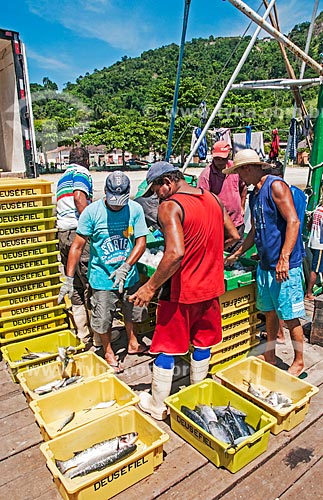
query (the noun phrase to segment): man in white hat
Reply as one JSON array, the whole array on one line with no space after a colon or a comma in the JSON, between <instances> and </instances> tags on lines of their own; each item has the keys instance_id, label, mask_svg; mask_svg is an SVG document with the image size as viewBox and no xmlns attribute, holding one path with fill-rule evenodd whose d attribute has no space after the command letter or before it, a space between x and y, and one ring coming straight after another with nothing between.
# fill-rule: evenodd
<instances>
[{"instance_id":1,"label":"man in white hat","mask_svg":"<svg viewBox=\"0 0 323 500\"><path fill-rule=\"evenodd\" d=\"M242 246L227 259L227 263L232 263L255 243L260 258L257 273L257 308L266 314L267 342L264 357L266 361L274 365L276 364L275 347L279 325L278 318L284 321L289 330L294 350L294 359L288 370L291 375L300 376L304 370L303 345L303 330L298 317L305 316L302 280L302 261L304 254L304 248L300 228L300 222L295 207L291 191L287 183L279 177L268 174L269 164L261 161L257 153L249 148L236 153L232 167L226 170L227 174L238 173L246 184L255 186L249 201L251 213L251 229Z\"/></svg>"}]
</instances>

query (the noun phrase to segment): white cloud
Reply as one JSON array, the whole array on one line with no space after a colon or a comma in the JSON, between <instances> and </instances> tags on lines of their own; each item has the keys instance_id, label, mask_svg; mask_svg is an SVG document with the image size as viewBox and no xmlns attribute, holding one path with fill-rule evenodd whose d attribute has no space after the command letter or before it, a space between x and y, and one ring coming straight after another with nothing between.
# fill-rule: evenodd
<instances>
[{"instance_id":1,"label":"white cloud","mask_svg":"<svg viewBox=\"0 0 323 500\"><path fill-rule=\"evenodd\" d=\"M37 62L40 67L45 69L60 70L64 70L71 69L69 65L59 60L45 56L41 55L29 48L28 49L28 58L32 59Z\"/></svg>"}]
</instances>

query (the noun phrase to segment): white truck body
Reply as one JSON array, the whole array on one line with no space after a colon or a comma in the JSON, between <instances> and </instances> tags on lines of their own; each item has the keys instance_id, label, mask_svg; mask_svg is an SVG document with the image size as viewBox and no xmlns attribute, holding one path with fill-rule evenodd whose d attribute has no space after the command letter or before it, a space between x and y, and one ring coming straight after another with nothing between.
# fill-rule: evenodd
<instances>
[{"instance_id":1,"label":"white truck body","mask_svg":"<svg viewBox=\"0 0 323 500\"><path fill-rule=\"evenodd\" d=\"M27 64L24 46L19 37L19 33L9 30L0 29L0 172L1 176L37 177L36 167L37 157L32 109L28 76Z\"/></svg>"}]
</instances>

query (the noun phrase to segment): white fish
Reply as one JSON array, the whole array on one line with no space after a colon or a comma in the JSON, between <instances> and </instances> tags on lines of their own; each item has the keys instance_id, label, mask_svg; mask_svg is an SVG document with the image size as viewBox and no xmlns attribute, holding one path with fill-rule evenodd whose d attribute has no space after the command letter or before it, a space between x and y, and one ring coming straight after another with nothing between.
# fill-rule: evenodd
<instances>
[{"instance_id":1,"label":"white fish","mask_svg":"<svg viewBox=\"0 0 323 500\"><path fill-rule=\"evenodd\" d=\"M55 388L59 387L62 382L61 378L44 385L38 387L34 389L34 392L41 395L50 392Z\"/></svg>"},{"instance_id":2,"label":"white fish","mask_svg":"<svg viewBox=\"0 0 323 500\"><path fill-rule=\"evenodd\" d=\"M111 401L101 402L94 406L84 410L86 412L97 409L104 409L108 408L112 406L116 403L116 400L109 400Z\"/></svg>"}]
</instances>

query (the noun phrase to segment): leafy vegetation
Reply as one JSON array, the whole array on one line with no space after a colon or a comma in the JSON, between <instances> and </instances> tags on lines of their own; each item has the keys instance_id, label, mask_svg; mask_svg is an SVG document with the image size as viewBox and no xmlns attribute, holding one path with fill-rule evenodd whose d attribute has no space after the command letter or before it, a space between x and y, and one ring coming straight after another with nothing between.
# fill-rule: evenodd
<instances>
[{"instance_id":1,"label":"leafy vegetation","mask_svg":"<svg viewBox=\"0 0 323 500\"><path fill-rule=\"evenodd\" d=\"M145 51L137 58L124 57L113 65L78 77L75 83L67 82L62 92L58 92L57 85L46 77L41 85L32 83L33 105L39 142L47 149L51 143L66 144L77 141L83 144L104 145L110 150L117 148L144 156L149 150L163 155L166 149L175 82L179 47L175 43L158 49ZM249 42L251 37L216 38L211 35L208 39L198 38L187 42L185 47L173 141L173 153L189 152L193 126L201 126L201 102L205 101L209 115L217 102ZM293 106L293 96L291 92L278 90L252 91L234 91L229 92L218 115L214 119L213 125L233 128L242 132L247 124L253 125L253 130L263 130L267 138L271 138L271 129L278 127L282 139L287 137ZM286 77L287 73L277 42L269 37L257 41L235 82ZM323 49L323 11L316 20L310 51L310 55L319 62ZM309 23L305 22L294 26L288 37L301 48L305 47ZM317 88L304 90L302 95L308 110L313 112L316 105ZM289 52L289 58L297 76L300 69L300 62ZM313 70L307 69L304 77L317 77Z\"/></svg>"}]
</instances>

